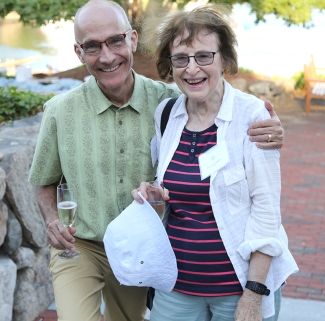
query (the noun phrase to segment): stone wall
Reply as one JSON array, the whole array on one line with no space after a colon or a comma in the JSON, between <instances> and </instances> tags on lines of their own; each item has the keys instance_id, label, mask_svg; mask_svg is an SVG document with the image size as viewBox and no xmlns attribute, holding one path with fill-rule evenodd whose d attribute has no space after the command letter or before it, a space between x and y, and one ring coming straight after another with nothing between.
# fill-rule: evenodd
<instances>
[{"instance_id":1,"label":"stone wall","mask_svg":"<svg viewBox=\"0 0 325 321\"><path fill-rule=\"evenodd\" d=\"M48 268L50 255L46 240L46 228L36 200L35 187L28 182L28 176L33 156L41 120L42 114L14 122L13 124L0 127L0 317L1 321L32 321L54 301L54 296L51 277Z\"/></svg>"},{"instance_id":2,"label":"stone wall","mask_svg":"<svg viewBox=\"0 0 325 321\"><path fill-rule=\"evenodd\" d=\"M239 74L234 77L226 77L227 81L234 87L242 91L253 95L263 100L269 100L273 105L276 110L284 109L292 104L294 100L294 96L295 84L293 80L285 79L258 79L241 78Z\"/></svg>"}]
</instances>

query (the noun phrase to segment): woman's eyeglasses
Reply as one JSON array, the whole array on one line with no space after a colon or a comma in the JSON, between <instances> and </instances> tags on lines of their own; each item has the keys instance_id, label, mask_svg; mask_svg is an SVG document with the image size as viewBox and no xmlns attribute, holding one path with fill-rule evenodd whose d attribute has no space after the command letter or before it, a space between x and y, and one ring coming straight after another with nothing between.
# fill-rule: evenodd
<instances>
[{"instance_id":1,"label":"woman's eyeglasses","mask_svg":"<svg viewBox=\"0 0 325 321\"><path fill-rule=\"evenodd\" d=\"M204 66L212 64L214 60L214 56L219 50L215 52L199 52L194 55L190 56L182 54L177 54L169 57L174 68L186 68L189 63L191 57L193 57L198 65L200 66Z\"/></svg>"},{"instance_id":2,"label":"woman's eyeglasses","mask_svg":"<svg viewBox=\"0 0 325 321\"><path fill-rule=\"evenodd\" d=\"M80 44L79 45L82 49L86 55L95 55L99 54L102 50L102 44L106 44L106 45L109 49L114 50L118 49L125 45L125 41L126 35L133 29L129 29L129 30L122 34L117 35L109 38L106 40L101 42L97 41L91 41Z\"/></svg>"}]
</instances>

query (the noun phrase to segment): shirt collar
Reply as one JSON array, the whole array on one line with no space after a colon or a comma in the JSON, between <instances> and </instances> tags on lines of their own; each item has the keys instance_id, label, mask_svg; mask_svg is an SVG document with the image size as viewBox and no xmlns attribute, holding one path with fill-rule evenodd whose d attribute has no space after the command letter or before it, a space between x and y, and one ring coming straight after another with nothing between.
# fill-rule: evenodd
<instances>
[{"instance_id":1,"label":"shirt collar","mask_svg":"<svg viewBox=\"0 0 325 321\"><path fill-rule=\"evenodd\" d=\"M89 85L91 93L95 96L98 103L94 107L97 114L100 114L109 108L115 106L104 94L99 87L97 83L96 78L92 76L89 80ZM142 104L139 104L139 97L141 97L141 92L144 88L143 86L141 77L132 70L132 73L134 77L134 89L131 97L129 101L125 104L118 108L124 108L129 106L135 110L140 113L142 109Z\"/></svg>"},{"instance_id":2,"label":"shirt collar","mask_svg":"<svg viewBox=\"0 0 325 321\"><path fill-rule=\"evenodd\" d=\"M143 92L145 88L145 86L142 77L137 74L133 69L132 71L135 82L134 80L134 89L131 97L127 104L121 107L128 106L128 105L139 113L141 113L142 108L143 110L143 105L144 104L140 103L143 96Z\"/></svg>"},{"instance_id":3,"label":"shirt collar","mask_svg":"<svg viewBox=\"0 0 325 321\"><path fill-rule=\"evenodd\" d=\"M186 101L187 97L183 94L181 94L177 100L176 104L177 107L175 113L173 117L175 118L181 115L186 115L187 117Z\"/></svg>"},{"instance_id":4,"label":"shirt collar","mask_svg":"<svg viewBox=\"0 0 325 321\"><path fill-rule=\"evenodd\" d=\"M234 90L227 81L223 80L224 86L224 95L223 97L221 106L217 116L218 119L229 122L232 120L232 115L234 100L234 94L235 94Z\"/></svg>"}]
</instances>

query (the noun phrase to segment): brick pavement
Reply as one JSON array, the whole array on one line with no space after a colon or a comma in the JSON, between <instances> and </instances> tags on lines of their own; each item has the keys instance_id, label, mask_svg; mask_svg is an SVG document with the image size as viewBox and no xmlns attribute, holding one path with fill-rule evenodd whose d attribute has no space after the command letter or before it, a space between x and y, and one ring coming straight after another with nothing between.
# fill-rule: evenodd
<instances>
[{"instance_id":1,"label":"brick pavement","mask_svg":"<svg viewBox=\"0 0 325 321\"><path fill-rule=\"evenodd\" d=\"M300 271L288 278L288 285L284 288L283 295L292 298L311 299L325 301L325 140L325 112L315 112L306 116L297 105L296 109L292 109L288 112L279 114L285 130L285 144L281 151L282 196L281 200L282 220L289 238L289 247L298 264Z\"/></svg>"},{"instance_id":2,"label":"brick pavement","mask_svg":"<svg viewBox=\"0 0 325 321\"><path fill-rule=\"evenodd\" d=\"M46 311L45 311L36 318L35 317L34 321L58 321L57 312L52 310L48 310ZM102 317L101 321L104 321L104 318ZM83 321L81 320L75 320L78 321Z\"/></svg>"},{"instance_id":3,"label":"brick pavement","mask_svg":"<svg viewBox=\"0 0 325 321\"><path fill-rule=\"evenodd\" d=\"M325 112L313 112L307 117L303 111L304 105L303 101L297 100L293 106L278 112L285 130L285 144L281 151L282 194L281 205L283 223L289 238L289 247L298 264L300 271L296 274L288 278L288 284L283 291L284 297L325 301ZM55 311L46 311L34 321L57 321L57 316Z\"/></svg>"}]
</instances>

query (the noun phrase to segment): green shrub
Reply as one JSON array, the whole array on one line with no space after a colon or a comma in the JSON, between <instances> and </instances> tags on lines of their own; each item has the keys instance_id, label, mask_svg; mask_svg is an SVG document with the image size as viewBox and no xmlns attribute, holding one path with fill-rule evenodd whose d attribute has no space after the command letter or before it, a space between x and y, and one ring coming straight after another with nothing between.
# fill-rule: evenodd
<instances>
[{"instance_id":1,"label":"green shrub","mask_svg":"<svg viewBox=\"0 0 325 321\"><path fill-rule=\"evenodd\" d=\"M248 74L254 74L254 71L252 70L241 67L238 68L239 72L240 72Z\"/></svg>"},{"instance_id":2,"label":"green shrub","mask_svg":"<svg viewBox=\"0 0 325 321\"><path fill-rule=\"evenodd\" d=\"M0 87L0 123L12 121L37 114L38 113L43 110L43 104L48 100L54 96L53 94L45 95L29 91L20 90L15 87Z\"/></svg>"},{"instance_id":3,"label":"green shrub","mask_svg":"<svg viewBox=\"0 0 325 321\"><path fill-rule=\"evenodd\" d=\"M304 76L304 73L302 72L298 72L292 77L295 83L295 90L299 92L299 91L303 91L307 88L306 87Z\"/></svg>"},{"instance_id":4,"label":"green shrub","mask_svg":"<svg viewBox=\"0 0 325 321\"><path fill-rule=\"evenodd\" d=\"M301 72L297 72L292 78L294 80L295 84L295 88L296 92L305 92L306 88L305 78L304 77L304 73L300 71ZM323 74L317 74L317 78L320 79L325 79L325 75Z\"/></svg>"}]
</instances>

